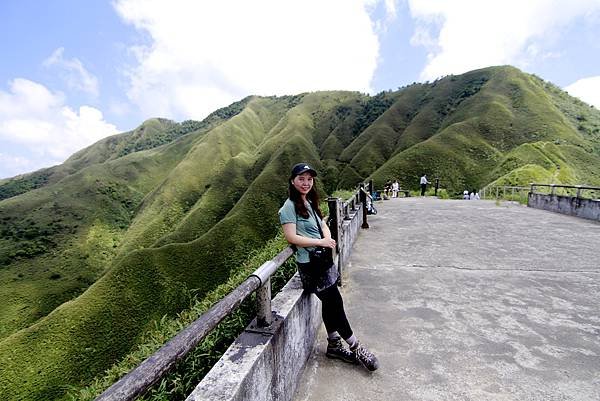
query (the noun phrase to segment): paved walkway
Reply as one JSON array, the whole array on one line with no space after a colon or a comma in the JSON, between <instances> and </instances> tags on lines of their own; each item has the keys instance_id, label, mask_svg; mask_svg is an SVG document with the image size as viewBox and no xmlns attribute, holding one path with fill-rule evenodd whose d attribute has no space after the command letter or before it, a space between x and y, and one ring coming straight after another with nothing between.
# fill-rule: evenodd
<instances>
[{"instance_id":1,"label":"paved walkway","mask_svg":"<svg viewBox=\"0 0 600 401\"><path fill-rule=\"evenodd\" d=\"M356 334L380 359L380 369L372 374L358 367L324 358L324 327L294 400L361 400L504 400L577 401L600 400L600 223L515 205L497 205L491 201L446 201L429 198L407 198L378 202L379 215L370 217L371 229L361 231L347 268L343 293L348 315Z\"/></svg>"}]
</instances>

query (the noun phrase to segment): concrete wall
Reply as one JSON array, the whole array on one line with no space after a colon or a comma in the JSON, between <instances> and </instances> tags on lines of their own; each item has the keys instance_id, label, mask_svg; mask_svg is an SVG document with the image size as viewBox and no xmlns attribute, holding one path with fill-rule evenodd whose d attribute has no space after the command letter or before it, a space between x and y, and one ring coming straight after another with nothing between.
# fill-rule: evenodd
<instances>
[{"instance_id":1,"label":"concrete wall","mask_svg":"<svg viewBox=\"0 0 600 401\"><path fill-rule=\"evenodd\" d=\"M552 211L573 216L585 218L600 221L600 201L596 200L584 199L568 196L550 195L529 193L528 202L528 207Z\"/></svg>"},{"instance_id":2,"label":"concrete wall","mask_svg":"<svg viewBox=\"0 0 600 401\"><path fill-rule=\"evenodd\" d=\"M223 356L188 397L186 401L222 401L226 400L245 401L291 400L313 347L317 331L321 323L320 303L315 295L304 293L297 273L276 296L272 302L274 322L267 330L258 330L254 320L229 348ZM340 242L344 242L342 261L347 260L362 224L362 209L358 209L349 220L344 221Z\"/></svg>"},{"instance_id":3,"label":"concrete wall","mask_svg":"<svg viewBox=\"0 0 600 401\"><path fill-rule=\"evenodd\" d=\"M187 400L209 400L213 401L232 400L263 400L292 399L279 396L294 393L299 377L310 354L320 322L320 304L315 296L303 292L300 280L297 273L278 295L273 299L272 306L276 316L271 332L254 332L255 322L250 325L246 331L239 336L222 357L188 397Z\"/></svg>"},{"instance_id":4,"label":"concrete wall","mask_svg":"<svg viewBox=\"0 0 600 401\"><path fill-rule=\"evenodd\" d=\"M338 256L338 269L341 275L342 275L344 267L351 254L353 245L357 238L361 228L362 222L362 204L357 207L356 211L349 213L349 220L343 220L338 241L339 243L340 252Z\"/></svg>"}]
</instances>

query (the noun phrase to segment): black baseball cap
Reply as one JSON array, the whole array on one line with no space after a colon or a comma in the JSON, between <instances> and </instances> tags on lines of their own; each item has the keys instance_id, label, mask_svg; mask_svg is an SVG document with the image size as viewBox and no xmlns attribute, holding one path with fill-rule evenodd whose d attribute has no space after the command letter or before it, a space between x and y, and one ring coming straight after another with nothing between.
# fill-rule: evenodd
<instances>
[{"instance_id":1,"label":"black baseball cap","mask_svg":"<svg viewBox=\"0 0 600 401\"><path fill-rule=\"evenodd\" d=\"M299 163L295 165L294 165L292 169L292 173L291 173L293 177L297 176L306 172L310 172L310 173L313 177L317 176L317 172L311 167L306 163Z\"/></svg>"}]
</instances>

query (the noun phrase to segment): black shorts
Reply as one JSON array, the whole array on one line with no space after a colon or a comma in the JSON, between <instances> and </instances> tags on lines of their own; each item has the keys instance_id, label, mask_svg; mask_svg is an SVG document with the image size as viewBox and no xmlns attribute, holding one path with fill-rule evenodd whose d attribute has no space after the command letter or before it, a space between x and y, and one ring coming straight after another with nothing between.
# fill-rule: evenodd
<instances>
[{"instance_id":1,"label":"black shorts","mask_svg":"<svg viewBox=\"0 0 600 401\"><path fill-rule=\"evenodd\" d=\"M322 291L337 283L339 276L336 264L332 264L330 268L324 272L320 272L309 263L302 263L298 262L298 271L305 291L316 293Z\"/></svg>"}]
</instances>

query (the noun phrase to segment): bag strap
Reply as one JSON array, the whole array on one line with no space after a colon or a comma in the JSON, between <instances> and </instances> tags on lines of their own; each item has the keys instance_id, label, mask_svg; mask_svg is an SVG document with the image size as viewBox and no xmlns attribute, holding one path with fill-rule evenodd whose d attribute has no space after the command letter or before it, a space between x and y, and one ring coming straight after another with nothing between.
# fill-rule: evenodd
<instances>
[{"instance_id":1,"label":"bag strap","mask_svg":"<svg viewBox=\"0 0 600 401\"><path fill-rule=\"evenodd\" d=\"M320 219L316 213L310 202L308 202L315 218L321 238L325 238L319 221Z\"/></svg>"}]
</instances>

